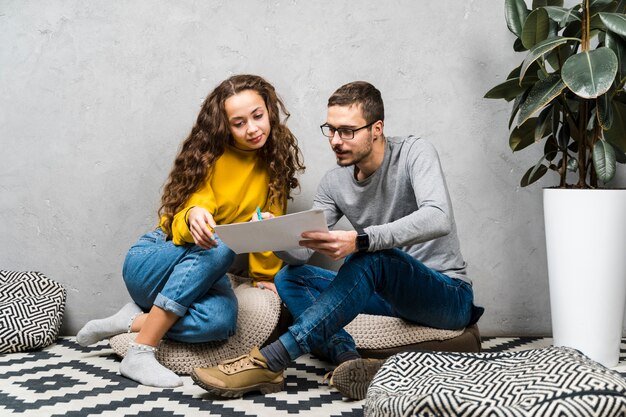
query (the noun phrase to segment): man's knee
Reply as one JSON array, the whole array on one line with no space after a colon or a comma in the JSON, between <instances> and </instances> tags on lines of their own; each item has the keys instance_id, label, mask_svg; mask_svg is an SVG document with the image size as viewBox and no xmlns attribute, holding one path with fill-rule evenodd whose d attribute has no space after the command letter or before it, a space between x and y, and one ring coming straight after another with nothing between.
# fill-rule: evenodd
<instances>
[{"instance_id":1,"label":"man's knee","mask_svg":"<svg viewBox=\"0 0 626 417\"><path fill-rule=\"evenodd\" d=\"M278 291L293 283L301 283L304 275L305 265L291 266L293 265L286 265L275 275L274 279L274 283Z\"/></svg>"}]
</instances>

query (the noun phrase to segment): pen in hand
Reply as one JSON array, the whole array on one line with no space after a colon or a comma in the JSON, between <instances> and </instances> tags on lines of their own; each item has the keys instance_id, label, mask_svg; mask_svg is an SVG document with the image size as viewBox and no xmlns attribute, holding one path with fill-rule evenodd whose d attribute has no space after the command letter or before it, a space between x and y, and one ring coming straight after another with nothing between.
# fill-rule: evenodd
<instances>
[{"instance_id":1,"label":"pen in hand","mask_svg":"<svg viewBox=\"0 0 626 417\"><path fill-rule=\"evenodd\" d=\"M256 207L256 211L258 218L258 220L262 220L262 218L261 211L259 206Z\"/></svg>"}]
</instances>

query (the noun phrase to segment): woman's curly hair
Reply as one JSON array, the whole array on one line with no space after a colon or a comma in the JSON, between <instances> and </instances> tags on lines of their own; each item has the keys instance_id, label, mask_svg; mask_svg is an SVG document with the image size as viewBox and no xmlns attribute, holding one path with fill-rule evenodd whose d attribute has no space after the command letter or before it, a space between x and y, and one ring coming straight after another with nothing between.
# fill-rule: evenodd
<instances>
[{"instance_id":1,"label":"woman's curly hair","mask_svg":"<svg viewBox=\"0 0 626 417\"><path fill-rule=\"evenodd\" d=\"M224 152L227 144L233 144L224 104L226 99L245 90L255 90L263 99L268 110L271 132L264 146L257 151L259 156L266 164L269 175L269 197L271 205L285 209L286 201L290 198L291 190L300 186L295 174L305 170L296 138L285 124L289 115L283 102L277 95L273 86L260 76L243 74L232 76L218 85L208 96L204 102L196 122L187 138L183 142L165 185L158 214L161 219L161 226L171 238L171 225L174 215L182 209L191 195L199 189L206 179L213 164ZM281 111L284 117L281 121Z\"/></svg>"}]
</instances>

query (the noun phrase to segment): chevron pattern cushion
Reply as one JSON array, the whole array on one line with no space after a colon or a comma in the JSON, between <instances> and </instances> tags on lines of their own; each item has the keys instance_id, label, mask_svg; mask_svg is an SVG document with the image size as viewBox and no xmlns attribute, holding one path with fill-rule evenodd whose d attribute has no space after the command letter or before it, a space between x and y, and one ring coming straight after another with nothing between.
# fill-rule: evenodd
<instances>
[{"instance_id":1,"label":"chevron pattern cushion","mask_svg":"<svg viewBox=\"0 0 626 417\"><path fill-rule=\"evenodd\" d=\"M626 416L626 381L619 374L604 367L575 350L561 346L515 352L493 353L449 353L411 352L398 354L389 359L378 372L369 388L365 405L365 416L455 416L478 417L488 416L509 417L540 417L549 416L572 417L609 417Z\"/></svg>"},{"instance_id":2,"label":"chevron pattern cushion","mask_svg":"<svg viewBox=\"0 0 626 417\"><path fill-rule=\"evenodd\" d=\"M39 272L28 272L6 271L0 270L0 353L6 353L30 350L46 347L56 341L61 325L66 299L66 291L61 285L47 278Z\"/></svg>"}]
</instances>

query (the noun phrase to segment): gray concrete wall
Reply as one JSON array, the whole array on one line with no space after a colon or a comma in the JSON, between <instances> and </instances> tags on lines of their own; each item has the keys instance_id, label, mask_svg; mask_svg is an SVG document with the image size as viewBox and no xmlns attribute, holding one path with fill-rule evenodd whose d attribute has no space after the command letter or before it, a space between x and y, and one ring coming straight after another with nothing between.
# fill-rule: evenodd
<instances>
[{"instance_id":1,"label":"gray concrete wall","mask_svg":"<svg viewBox=\"0 0 626 417\"><path fill-rule=\"evenodd\" d=\"M119 273L126 250L139 235L155 225L160 191L179 145L190 129L204 97L221 80L234 73L258 73L274 84L292 113L289 124L299 139L308 169L301 178L302 190L290 207L290 212L308 208L321 175L335 164L333 156L318 127L325 119L325 100L340 84L357 79L369 80L382 91L387 110L386 133L390 135L416 134L431 140L439 150L454 204L461 242L479 302L488 309L480 324L484 334L550 334L550 319L541 194L541 187L556 184L555 176L549 175L539 184L523 190L518 185L522 174L540 157L537 148L513 156L508 146L509 103L482 99L487 90L501 81L524 57L511 51L513 37L506 28L502 2L491 0L302 1L298 0L248 1L15 1L0 1L0 131L2 159L0 166L0 269L38 270L65 285L68 295L63 333L74 334L87 320L111 314L129 299ZM618 184L623 186L625 174L620 169Z\"/></svg>"}]
</instances>

